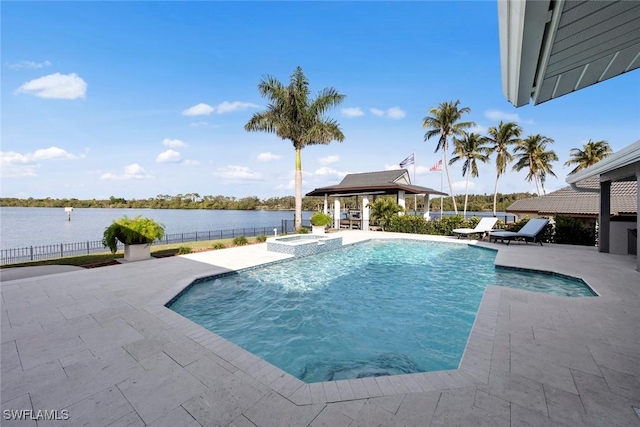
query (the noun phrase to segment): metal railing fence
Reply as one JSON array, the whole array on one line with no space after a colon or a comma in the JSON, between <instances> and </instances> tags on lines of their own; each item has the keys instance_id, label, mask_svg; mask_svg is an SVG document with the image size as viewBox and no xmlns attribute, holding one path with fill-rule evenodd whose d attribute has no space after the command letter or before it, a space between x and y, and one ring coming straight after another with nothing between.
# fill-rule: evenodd
<instances>
[{"instance_id":1,"label":"metal railing fence","mask_svg":"<svg viewBox=\"0 0 640 427\"><path fill-rule=\"evenodd\" d=\"M104 247L101 240L22 247L0 250L0 265L10 264L66 257L108 252L108 249ZM269 227L249 227L241 228L166 234L162 240L154 243L156 245L235 238L242 235L246 237L254 237L262 234L267 235L273 235L275 229L281 234L289 233L294 231L294 222L289 220L282 220L280 225L276 225ZM125 245L119 244L117 249L122 250Z\"/></svg>"}]
</instances>

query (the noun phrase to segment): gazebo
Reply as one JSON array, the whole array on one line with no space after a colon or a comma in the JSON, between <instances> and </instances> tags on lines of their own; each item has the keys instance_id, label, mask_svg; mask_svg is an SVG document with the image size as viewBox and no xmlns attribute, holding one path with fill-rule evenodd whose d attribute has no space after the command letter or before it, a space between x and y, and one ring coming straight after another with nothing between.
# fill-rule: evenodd
<instances>
[{"instance_id":1,"label":"gazebo","mask_svg":"<svg viewBox=\"0 0 640 427\"><path fill-rule=\"evenodd\" d=\"M428 219L429 212L429 196L432 194L436 195L447 196L447 194L430 188L411 184L410 175L406 169L392 170L350 174L346 175L340 183L336 185L318 188L306 194L306 196L324 196L324 212L328 214L328 197L334 198L334 228L340 228L341 211L340 202L341 197L362 196L361 230L369 230L369 204L370 198L380 195L396 195L398 204L406 209L405 195L420 195L425 197L425 214Z\"/></svg>"}]
</instances>

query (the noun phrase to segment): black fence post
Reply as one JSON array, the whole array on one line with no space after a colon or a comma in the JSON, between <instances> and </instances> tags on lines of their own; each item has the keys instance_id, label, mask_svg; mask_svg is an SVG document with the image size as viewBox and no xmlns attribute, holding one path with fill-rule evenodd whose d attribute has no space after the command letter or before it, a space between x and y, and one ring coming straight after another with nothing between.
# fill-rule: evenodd
<instances>
[{"instance_id":1,"label":"black fence post","mask_svg":"<svg viewBox=\"0 0 640 427\"><path fill-rule=\"evenodd\" d=\"M90 252L90 244L88 240L87 242L87 254L91 253Z\"/></svg>"},{"instance_id":2,"label":"black fence post","mask_svg":"<svg viewBox=\"0 0 640 427\"><path fill-rule=\"evenodd\" d=\"M31 246L30 249L30 260L33 261L34 259L33 246Z\"/></svg>"},{"instance_id":3,"label":"black fence post","mask_svg":"<svg viewBox=\"0 0 640 427\"><path fill-rule=\"evenodd\" d=\"M63 243L60 244L61 258L65 257L64 256Z\"/></svg>"}]
</instances>

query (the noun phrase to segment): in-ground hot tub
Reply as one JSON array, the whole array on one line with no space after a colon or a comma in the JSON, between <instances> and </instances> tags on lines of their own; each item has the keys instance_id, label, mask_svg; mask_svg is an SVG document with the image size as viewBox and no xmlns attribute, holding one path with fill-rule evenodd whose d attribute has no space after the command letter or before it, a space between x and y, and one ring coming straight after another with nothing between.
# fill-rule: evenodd
<instances>
[{"instance_id":1,"label":"in-ground hot tub","mask_svg":"<svg viewBox=\"0 0 640 427\"><path fill-rule=\"evenodd\" d=\"M342 247L342 237L338 236L305 234L295 234L297 235L267 238L267 250L269 251L293 255L297 257L312 255L329 251Z\"/></svg>"}]
</instances>

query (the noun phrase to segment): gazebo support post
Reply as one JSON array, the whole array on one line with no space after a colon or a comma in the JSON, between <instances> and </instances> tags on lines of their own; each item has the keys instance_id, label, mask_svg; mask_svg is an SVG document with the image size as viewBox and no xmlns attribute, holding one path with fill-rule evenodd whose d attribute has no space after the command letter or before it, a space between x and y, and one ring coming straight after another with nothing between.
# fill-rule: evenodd
<instances>
[{"instance_id":1,"label":"gazebo support post","mask_svg":"<svg viewBox=\"0 0 640 427\"><path fill-rule=\"evenodd\" d=\"M427 192L424 197L424 208L425 214L424 212L424 217L428 222L430 219L430 212L429 199L429 195Z\"/></svg>"},{"instance_id":2,"label":"gazebo support post","mask_svg":"<svg viewBox=\"0 0 640 427\"><path fill-rule=\"evenodd\" d=\"M340 228L340 221L341 217L340 206L340 199L339 197L335 197L334 202L334 228L339 230Z\"/></svg>"},{"instance_id":3,"label":"gazebo support post","mask_svg":"<svg viewBox=\"0 0 640 427\"><path fill-rule=\"evenodd\" d=\"M328 196L326 193L324 196L324 205L323 210L324 214L328 214Z\"/></svg>"},{"instance_id":4,"label":"gazebo support post","mask_svg":"<svg viewBox=\"0 0 640 427\"><path fill-rule=\"evenodd\" d=\"M397 195L398 205L400 205L403 209L404 211L406 208L405 195L405 191L403 190L399 190ZM400 215L404 215L404 212L401 212Z\"/></svg>"},{"instance_id":5,"label":"gazebo support post","mask_svg":"<svg viewBox=\"0 0 640 427\"><path fill-rule=\"evenodd\" d=\"M362 200L362 207L361 228L362 230L367 231L369 230L369 220L370 216L369 207L369 195L363 195Z\"/></svg>"}]
</instances>

